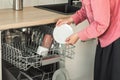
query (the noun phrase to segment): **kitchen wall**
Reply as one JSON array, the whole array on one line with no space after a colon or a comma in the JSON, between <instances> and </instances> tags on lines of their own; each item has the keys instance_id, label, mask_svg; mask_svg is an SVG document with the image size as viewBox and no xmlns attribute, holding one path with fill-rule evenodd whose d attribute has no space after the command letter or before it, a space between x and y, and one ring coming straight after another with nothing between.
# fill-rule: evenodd
<instances>
[{"instance_id":1,"label":"kitchen wall","mask_svg":"<svg viewBox=\"0 0 120 80\"><path fill-rule=\"evenodd\" d=\"M23 0L24 6L25 8L25 6L29 6L40 5L49 4L62 3L67 3L67 0ZM0 9L7 8L12 8L12 4L14 4L12 2L14 1L12 0L0 0Z\"/></svg>"}]
</instances>

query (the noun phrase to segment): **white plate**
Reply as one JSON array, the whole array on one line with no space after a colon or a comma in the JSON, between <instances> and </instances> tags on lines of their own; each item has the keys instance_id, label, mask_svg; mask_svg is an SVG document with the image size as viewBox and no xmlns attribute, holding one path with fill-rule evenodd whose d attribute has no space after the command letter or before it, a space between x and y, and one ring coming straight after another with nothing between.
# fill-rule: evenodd
<instances>
[{"instance_id":1,"label":"white plate","mask_svg":"<svg viewBox=\"0 0 120 80\"><path fill-rule=\"evenodd\" d=\"M53 36L56 42L63 44L67 43L65 42L66 38L68 38L72 33L73 35L73 31L71 27L72 26L66 25L68 24L64 24L60 26L57 26L55 27L53 32Z\"/></svg>"},{"instance_id":2,"label":"white plate","mask_svg":"<svg viewBox=\"0 0 120 80\"><path fill-rule=\"evenodd\" d=\"M61 69L56 70L54 74L53 75L52 80L69 80L67 74L63 71L65 70L66 72L66 70L61 68Z\"/></svg>"}]
</instances>

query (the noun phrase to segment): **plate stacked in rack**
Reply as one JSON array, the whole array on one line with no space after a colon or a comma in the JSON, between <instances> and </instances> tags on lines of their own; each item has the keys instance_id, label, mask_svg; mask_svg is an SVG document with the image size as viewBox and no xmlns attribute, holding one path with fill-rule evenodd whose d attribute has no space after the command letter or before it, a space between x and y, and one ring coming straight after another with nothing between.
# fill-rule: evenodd
<instances>
[{"instance_id":1,"label":"plate stacked in rack","mask_svg":"<svg viewBox=\"0 0 120 80\"><path fill-rule=\"evenodd\" d=\"M70 80L68 73L68 72L65 68L61 68L57 70L56 70L54 74L53 75L52 80Z\"/></svg>"}]
</instances>

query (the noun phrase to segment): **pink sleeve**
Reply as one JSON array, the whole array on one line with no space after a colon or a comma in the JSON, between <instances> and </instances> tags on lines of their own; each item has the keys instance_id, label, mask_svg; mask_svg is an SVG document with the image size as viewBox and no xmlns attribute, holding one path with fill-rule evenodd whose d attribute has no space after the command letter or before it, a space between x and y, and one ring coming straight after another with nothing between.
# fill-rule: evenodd
<instances>
[{"instance_id":1,"label":"pink sleeve","mask_svg":"<svg viewBox=\"0 0 120 80\"><path fill-rule=\"evenodd\" d=\"M84 8L82 7L81 9L76 12L76 13L71 16L73 19L75 24L77 24L83 21L87 18Z\"/></svg>"},{"instance_id":2,"label":"pink sleeve","mask_svg":"<svg viewBox=\"0 0 120 80\"><path fill-rule=\"evenodd\" d=\"M88 26L83 30L79 32L78 33L80 39L84 41L92 38L96 38L100 36L108 29L110 21L110 5L109 0L92 0L91 4L94 20L89 26Z\"/></svg>"}]
</instances>

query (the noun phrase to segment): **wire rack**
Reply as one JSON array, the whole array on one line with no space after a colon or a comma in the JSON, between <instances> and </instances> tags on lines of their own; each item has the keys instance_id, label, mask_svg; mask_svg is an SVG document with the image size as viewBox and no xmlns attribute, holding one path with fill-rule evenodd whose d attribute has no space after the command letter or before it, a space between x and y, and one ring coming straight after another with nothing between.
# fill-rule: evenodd
<instances>
[{"instance_id":1,"label":"wire rack","mask_svg":"<svg viewBox=\"0 0 120 80\"><path fill-rule=\"evenodd\" d=\"M42 32L39 34L43 36L39 39L37 38L38 34L33 38L32 35L31 35L27 33L19 33L15 30L14 32L4 31L2 33L2 44L1 42L2 48L2 55L3 63L8 64L10 64L10 69L11 73L13 71L19 72L17 76L16 75L17 80L52 80L51 75L53 75L54 71L58 69L58 68L55 67L59 64L55 64L57 63L65 57L69 58L73 58L74 56L74 48L75 46L59 44L55 41L53 40L52 46L50 47L48 52L45 51L41 52L41 55L39 54L37 52L38 47L41 45L42 39L44 36ZM33 76L29 75L29 73L34 71L40 72L42 72ZM34 33L38 33L40 32L35 31L39 29L35 29ZM52 68L51 71L44 71L51 68L50 67ZM42 56L42 54L44 54L47 53L47 55L46 56ZM33 70L30 69L33 68ZM44 67L46 69L43 69ZM8 32L7 34L5 33ZM12 35L7 35L10 34ZM48 66L51 65L53 66ZM32 37L32 41L31 39ZM12 65L12 69L11 67ZM43 68L41 68L42 66ZM28 72L29 70L30 72ZM26 73L27 71L28 73ZM28 31L29 33L29 30ZM16 70L17 69L19 70Z\"/></svg>"},{"instance_id":2,"label":"wire rack","mask_svg":"<svg viewBox=\"0 0 120 80\"><path fill-rule=\"evenodd\" d=\"M37 68L43 65L44 64L45 66L45 62L50 62L50 59L54 59L53 60L52 62L56 62L59 61L61 56L68 57L68 58L72 58L74 54L73 47L74 49L74 46L70 47L72 46L66 46L68 47L62 46L61 46L58 48L51 48L48 53L48 55L44 56L44 57L36 53L37 49L38 46L32 43L27 44L23 42L22 43L16 42L18 43L13 43L9 44L5 43L2 43L2 56L3 60L7 61L12 64L18 68L23 70L27 70L31 67ZM43 55L46 52L42 52Z\"/></svg>"},{"instance_id":3,"label":"wire rack","mask_svg":"<svg viewBox=\"0 0 120 80\"><path fill-rule=\"evenodd\" d=\"M59 63L58 62L56 63L51 64L39 67L40 68L32 68L32 67L29 69L25 71L21 70L17 69L19 68L14 67L10 64L6 62L6 64L7 68L12 75L17 79L15 80L52 80L52 77L54 73L58 68L59 70Z\"/></svg>"}]
</instances>

